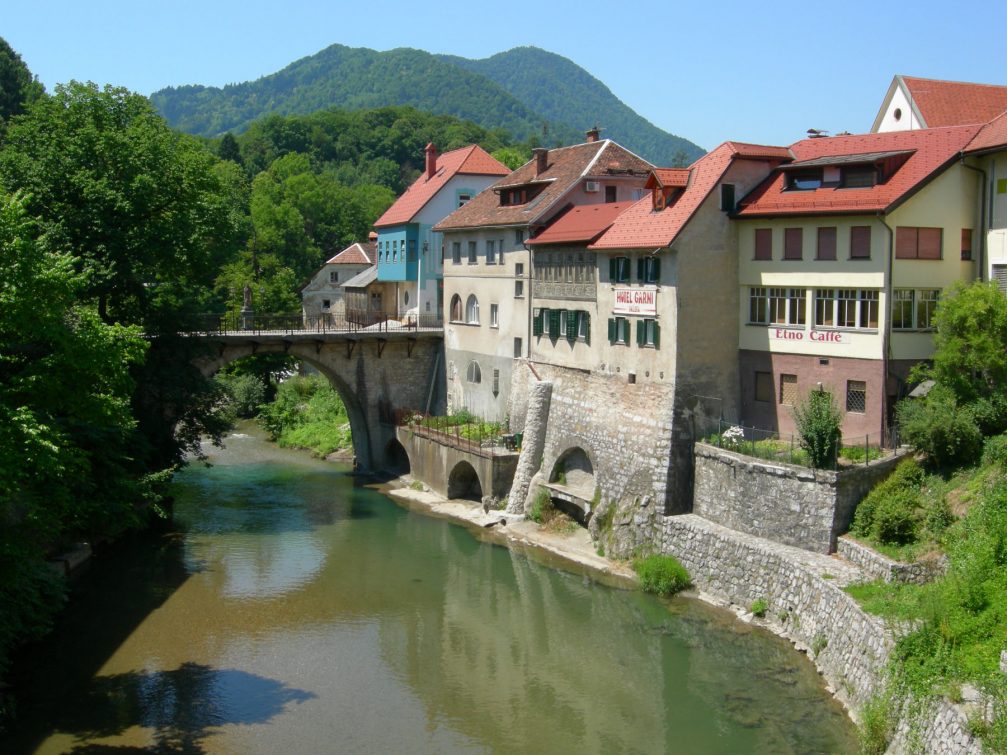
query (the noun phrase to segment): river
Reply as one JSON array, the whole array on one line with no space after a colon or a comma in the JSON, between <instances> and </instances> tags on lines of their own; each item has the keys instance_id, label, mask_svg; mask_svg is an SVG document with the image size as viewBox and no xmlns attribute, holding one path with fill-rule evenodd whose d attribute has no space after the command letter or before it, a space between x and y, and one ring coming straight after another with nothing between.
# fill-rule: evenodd
<instances>
[{"instance_id":1,"label":"river","mask_svg":"<svg viewBox=\"0 0 1007 755\"><path fill-rule=\"evenodd\" d=\"M405 510L352 476L347 467L276 448L247 427L209 455L214 466L191 465L174 479L175 521L172 531L133 539L96 561L79 581L54 635L20 655L13 677L19 700L19 727L0 749L4 752L124 752L144 750L219 753L831 753L856 751L854 729L815 671L788 643L693 599L660 600L542 565L529 555L481 541L465 528Z\"/></svg>"}]
</instances>

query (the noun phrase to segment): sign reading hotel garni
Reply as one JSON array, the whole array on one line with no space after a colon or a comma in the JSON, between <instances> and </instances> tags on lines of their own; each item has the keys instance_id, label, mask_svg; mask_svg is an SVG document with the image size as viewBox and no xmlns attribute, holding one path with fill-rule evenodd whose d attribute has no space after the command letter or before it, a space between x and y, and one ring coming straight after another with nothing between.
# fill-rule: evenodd
<instances>
[{"instance_id":1,"label":"sign reading hotel garni","mask_svg":"<svg viewBox=\"0 0 1007 755\"><path fill-rule=\"evenodd\" d=\"M657 316L656 300L657 290L641 288L619 288L613 287L615 301L613 309L613 314L624 314Z\"/></svg>"}]
</instances>

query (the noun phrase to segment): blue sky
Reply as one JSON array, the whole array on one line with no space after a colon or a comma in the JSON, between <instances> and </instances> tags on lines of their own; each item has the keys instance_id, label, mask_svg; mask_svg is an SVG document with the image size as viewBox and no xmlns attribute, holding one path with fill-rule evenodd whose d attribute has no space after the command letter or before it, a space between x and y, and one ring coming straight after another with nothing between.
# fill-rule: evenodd
<instances>
[{"instance_id":1,"label":"blue sky","mask_svg":"<svg viewBox=\"0 0 1007 755\"><path fill-rule=\"evenodd\" d=\"M334 43L384 50L405 46L479 59L519 45L535 45L568 57L606 84L619 98L656 125L710 149L726 139L788 145L810 128L867 132L894 73L1007 85L1007 60L1001 40L1007 20L1007 3L982 1L957 7L949 2L732 2L683 3L665 0L654 2L436 2L309 2L305 0L221 0L152 2L111 0L10 2L0 13L0 32L47 87L73 79L112 83L147 95L165 86L195 83L216 86L258 78Z\"/></svg>"}]
</instances>

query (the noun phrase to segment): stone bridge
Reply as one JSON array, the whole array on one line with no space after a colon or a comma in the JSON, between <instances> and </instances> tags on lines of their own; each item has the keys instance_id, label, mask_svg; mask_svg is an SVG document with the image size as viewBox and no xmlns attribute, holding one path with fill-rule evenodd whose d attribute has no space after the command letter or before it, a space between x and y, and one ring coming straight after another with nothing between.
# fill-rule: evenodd
<instances>
[{"instance_id":1,"label":"stone bridge","mask_svg":"<svg viewBox=\"0 0 1007 755\"><path fill-rule=\"evenodd\" d=\"M189 337L207 343L207 355L196 360L196 365L204 375L211 375L230 362L256 354L281 353L294 357L318 369L338 392L346 407L351 427L355 455L359 466L371 470L394 464L401 454L395 434L394 420L397 410L418 409L433 413L443 411L442 345L443 333L440 328L415 328L369 332L367 328L350 331L322 331L262 330L190 333Z\"/></svg>"}]
</instances>

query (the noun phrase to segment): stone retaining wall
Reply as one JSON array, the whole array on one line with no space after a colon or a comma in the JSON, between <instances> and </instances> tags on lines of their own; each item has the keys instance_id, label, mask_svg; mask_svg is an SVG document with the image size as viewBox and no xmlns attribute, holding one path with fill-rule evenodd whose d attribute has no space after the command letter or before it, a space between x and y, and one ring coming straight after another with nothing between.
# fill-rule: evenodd
<instances>
[{"instance_id":1,"label":"stone retaining wall","mask_svg":"<svg viewBox=\"0 0 1007 755\"><path fill-rule=\"evenodd\" d=\"M867 576L873 579L882 579L886 582L896 582L920 584L927 583L940 576L945 572L948 560L944 557L937 560L913 563L899 562L851 539L847 536L838 538L838 554L862 569Z\"/></svg>"},{"instance_id":2,"label":"stone retaining wall","mask_svg":"<svg viewBox=\"0 0 1007 755\"><path fill-rule=\"evenodd\" d=\"M694 452L695 459L693 513L736 530L820 553L835 552L837 537L848 530L856 506L874 486L889 475L902 456L897 454L875 462L838 471L815 470L801 466L772 462L736 453L704 443L697 443Z\"/></svg>"}]
</instances>

